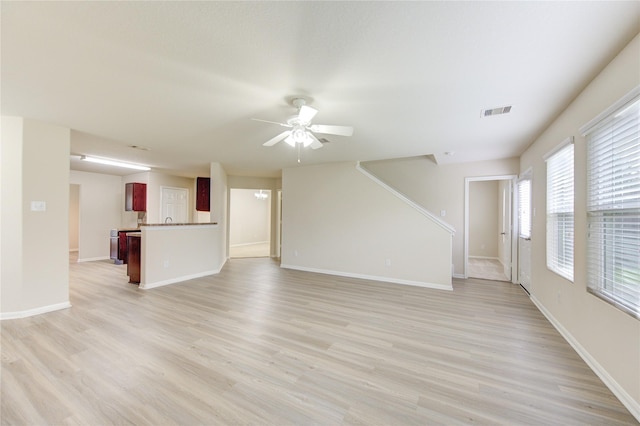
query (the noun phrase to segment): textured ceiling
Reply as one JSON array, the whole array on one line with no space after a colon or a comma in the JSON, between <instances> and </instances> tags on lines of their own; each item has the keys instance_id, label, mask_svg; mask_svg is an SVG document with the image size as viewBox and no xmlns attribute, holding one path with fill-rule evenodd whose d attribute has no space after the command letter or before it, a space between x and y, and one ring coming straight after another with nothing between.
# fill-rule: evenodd
<instances>
[{"instance_id":1,"label":"textured ceiling","mask_svg":"<svg viewBox=\"0 0 640 426\"><path fill-rule=\"evenodd\" d=\"M547 125L639 31L640 27L640 2L114 2L2 2L1 113L46 121L72 128L72 152L146 163L157 169L190 176L207 173L209 162L220 162L230 175L277 176L282 168L296 166L296 150L283 143L267 149L262 143L284 130L280 126L249 120L253 117L281 122L296 111L287 101L294 95L308 96L319 111L313 123L354 126L354 137L326 136L332 142L317 150L302 150L302 164L433 155L440 163L506 158L519 155ZM511 114L481 118L481 109L513 105ZM148 151L133 149L129 145L148 147Z\"/></svg>"}]
</instances>

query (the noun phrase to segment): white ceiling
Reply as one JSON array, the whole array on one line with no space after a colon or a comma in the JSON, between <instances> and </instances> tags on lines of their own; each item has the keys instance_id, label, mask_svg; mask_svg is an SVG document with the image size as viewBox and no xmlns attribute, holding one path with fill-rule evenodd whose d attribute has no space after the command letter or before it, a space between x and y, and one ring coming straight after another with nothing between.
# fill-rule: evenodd
<instances>
[{"instance_id":1,"label":"white ceiling","mask_svg":"<svg viewBox=\"0 0 640 426\"><path fill-rule=\"evenodd\" d=\"M290 96L301 95L314 99L311 105L320 110L313 123L355 126L354 137L327 136L331 143L318 150L303 149L302 164L433 155L441 163L517 157L551 121L639 31L640 27L640 2L206 2L10 2L2 1L1 106L3 115L16 115L58 124L72 128L72 153L96 155L146 163L156 169L189 176L207 174L209 162L219 162L231 175L278 176L282 168L296 166L296 151L283 142L268 149L261 144L286 129L249 119L257 118L281 122L296 111L288 102ZM481 109L513 105L511 114L481 118ZM114 174L116 169L86 169ZM148 151L133 149L130 145L148 147Z\"/></svg>"}]
</instances>

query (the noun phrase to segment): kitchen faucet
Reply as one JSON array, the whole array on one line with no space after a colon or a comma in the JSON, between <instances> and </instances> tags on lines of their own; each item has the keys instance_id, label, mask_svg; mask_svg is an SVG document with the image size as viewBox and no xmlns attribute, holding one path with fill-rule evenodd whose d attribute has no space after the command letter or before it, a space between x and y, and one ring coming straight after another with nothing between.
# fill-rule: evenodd
<instances>
[{"instance_id":1,"label":"kitchen faucet","mask_svg":"<svg viewBox=\"0 0 640 426\"><path fill-rule=\"evenodd\" d=\"M172 223L172 218L168 216L165 219L165 224L168 223Z\"/></svg>"}]
</instances>

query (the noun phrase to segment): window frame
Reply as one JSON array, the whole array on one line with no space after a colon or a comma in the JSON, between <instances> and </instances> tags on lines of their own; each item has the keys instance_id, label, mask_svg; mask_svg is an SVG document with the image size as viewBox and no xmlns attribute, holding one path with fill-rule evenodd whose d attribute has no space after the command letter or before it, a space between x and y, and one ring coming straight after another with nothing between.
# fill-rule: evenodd
<instances>
[{"instance_id":1,"label":"window frame","mask_svg":"<svg viewBox=\"0 0 640 426\"><path fill-rule=\"evenodd\" d=\"M640 187L640 163L634 163L634 155L640 144L640 85L623 98L604 111L580 129L587 142L587 291L635 318L640 320L640 261L633 253L640 249L640 196L634 195ZM622 124L626 124L624 117L630 112L637 114L631 117L628 134ZM614 148L628 150L632 155L623 155L618 152L614 152ZM600 159L599 163L593 163L596 156Z\"/></svg>"},{"instance_id":2,"label":"window frame","mask_svg":"<svg viewBox=\"0 0 640 426\"><path fill-rule=\"evenodd\" d=\"M518 237L527 240L531 240L532 230L532 179L531 174L524 174L517 182L518 204ZM522 199L523 201L521 186L524 182L528 182L527 204L523 206ZM523 213L526 206L527 220L528 221L523 221ZM526 233L522 232L526 229Z\"/></svg>"},{"instance_id":3,"label":"window frame","mask_svg":"<svg viewBox=\"0 0 640 426\"><path fill-rule=\"evenodd\" d=\"M574 185L575 173L575 162L574 137L569 137L544 156L546 168L546 265L549 270L574 283L575 205L575 189ZM565 196L570 196L570 201L562 200Z\"/></svg>"}]
</instances>

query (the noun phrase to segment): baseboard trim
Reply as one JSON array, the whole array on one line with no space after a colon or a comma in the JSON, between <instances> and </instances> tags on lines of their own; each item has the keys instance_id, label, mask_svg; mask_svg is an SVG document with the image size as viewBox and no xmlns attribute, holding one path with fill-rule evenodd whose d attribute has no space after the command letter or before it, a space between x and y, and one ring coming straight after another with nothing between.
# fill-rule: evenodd
<instances>
[{"instance_id":1,"label":"baseboard trim","mask_svg":"<svg viewBox=\"0 0 640 426\"><path fill-rule=\"evenodd\" d=\"M453 278L462 279L466 279L466 276L463 274L458 274L454 273L452 276Z\"/></svg>"},{"instance_id":2,"label":"baseboard trim","mask_svg":"<svg viewBox=\"0 0 640 426\"><path fill-rule=\"evenodd\" d=\"M303 267L295 265L281 264L281 268L331 275L362 279L385 282L396 284L435 289L441 290L452 291L453 289L452 285L448 285L409 280L399 279L388 277L344 272L324 269Z\"/></svg>"},{"instance_id":3,"label":"baseboard trim","mask_svg":"<svg viewBox=\"0 0 640 426\"><path fill-rule=\"evenodd\" d=\"M77 263L88 262L94 261L109 260L110 258L110 256L99 256L101 257L86 258L82 258L77 260Z\"/></svg>"},{"instance_id":4,"label":"baseboard trim","mask_svg":"<svg viewBox=\"0 0 640 426\"><path fill-rule=\"evenodd\" d=\"M169 279L150 283L140 283L139 288L143 290L147 290L163 286L177 283L212 275L219 274L222 269L226 263L226 259L219 268L215 270L210 270Z\"/></svg>"},{"instance_id":5,"label":"baseboard trim","mask_svg":"<svg viewBox=\"0 0 640 426\"><path fill-rule=\"evenodd\" d=\"M531 294L530 298L534 304L578 354L611 391L630 412L640 423L640 403L632 398L618 383L599 363L573 336L565 327L560 324L552 314Z\"/></svg>"},{"instance_id":6,"label":"baseboard trim","mask_svg":"<svg viewBox=\"0 0 640 426\"><path fill-rule=\"evenodd\" d=\"M17 319L29 317L42 314L64 309L70 308L72 306L69 301L59 303L21 311L0 313L0 320L4 320Z\"/></svg>"},{"instance_id":7,"label":"baseboard trim","mask_svg":"<svg viewBox=\"0 0 640 426\"><path fill-rule=\"evenodd\" d=\"M482 256L471 256L471 255L467 257L470 259L478 259L491 260L495 260L500 262L500 260L498 257Z\"/></svg>"},{"instance_id":8,"label":"baseboard trim","mask_svg":"<svg viewBox=\"0 0 640 426\"><path fill-rule=\"evenodd\" d=\"M231 245L228 247L232 248L241 247L245 246L261 244L266 244L270 242L268 241L256 241L258 242L254 242L244 243Z\"/></svg>"}]
</instances>

